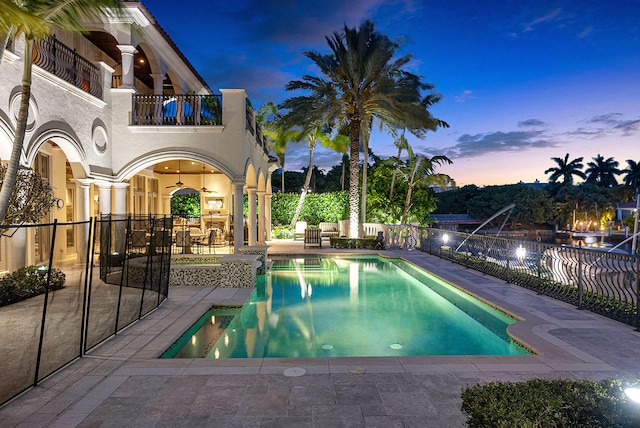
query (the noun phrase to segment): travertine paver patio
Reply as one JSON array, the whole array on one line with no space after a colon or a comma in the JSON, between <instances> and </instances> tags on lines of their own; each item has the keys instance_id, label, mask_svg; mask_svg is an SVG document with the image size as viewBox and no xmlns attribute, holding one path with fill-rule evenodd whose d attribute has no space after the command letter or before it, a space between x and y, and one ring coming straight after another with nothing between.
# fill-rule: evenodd
<instances>
[{"instance_id":1,"label":"travertine paver patio","mask_svg":"<svg viewBox=\"0 0 640 428\"><path fill-rule=\"evenodd\" d=\"M159 309L113 338L0 409L0 426L105 427L343 427L463 427L466 419L460 410L460 391L464 385L497 380L517 381L535 377L556 378L579 378L636 377L640 370L640 335L632 328L464 268L446 261L414 251L386 251L386 255L397 255L421 266L520 317L522 321L510 327L510 332L537 351L538 355L507 357L474 356L444 357L214 360L194 359L159 360L155 358L166 348L213 303L243 303L250 289L206 289L191 287L172 288L168 299ZM270 253L303 253L302 242L273 242ZM301 376L285 376L285 370L299 367L292 372ZM335 250L314 248L313 252L329 253Z\"/></svg>"}]
</instances>

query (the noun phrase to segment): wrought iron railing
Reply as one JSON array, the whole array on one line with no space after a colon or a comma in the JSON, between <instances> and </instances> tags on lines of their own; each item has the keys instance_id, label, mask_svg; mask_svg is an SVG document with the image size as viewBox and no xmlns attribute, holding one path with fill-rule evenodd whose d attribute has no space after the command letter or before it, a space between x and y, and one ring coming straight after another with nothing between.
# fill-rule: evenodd
<instances>
[{"instance_id":1,"label":"wrought iron railing","mask_svg":"<svg viewBox=\"0 0 640 428\"><path fill-rule=\"evenodd\" d=\"M55 36L50 37L46 37L36 42L33 49L33 64L47 71L90 94L98 98L102 98L103 92L99 68L88 60L78 54L76 50L70 48L58 41Z\"/></svg>"},{"instance_id":2,"label":"wrought iron railing","mask_svg":"<svg viewBox=\"0 0 640 428\"><path fill-rule=\"evenodd\" d=\"M253 135L255 135L255 130L253 122L253 110L249 104L247 102L246 107L246 129Z\"/></svg>"},{"instance_id":3,"label":"wrought iron railing","mask_svg":"<svg viewBox=\"0 0 640 428\"><path fill-rule=\"evenodd\" d=\"M179 95L152 95L134 94L132 100L132 125L158 126L173 125L205 126L222 125L222 97L218 95L197 95L193 94Z\"/></svg>"},{"instance_id":4,"label":"wrought iron railing","mask_svg":"<svg viewBox=\"0 0 640 428\"><path fill-rule=\"evenodd\" d=\"M421 250L549 296L633 326L639 330L640 256L531 241L517 240L455 232L430 228L418 228L417 247Z\"/></svg>"}]
</instances>

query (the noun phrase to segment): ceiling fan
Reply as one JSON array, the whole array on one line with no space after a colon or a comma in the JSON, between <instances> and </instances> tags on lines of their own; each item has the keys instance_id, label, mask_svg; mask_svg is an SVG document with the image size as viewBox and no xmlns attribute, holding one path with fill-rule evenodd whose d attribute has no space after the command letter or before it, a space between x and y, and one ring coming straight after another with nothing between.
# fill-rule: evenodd
<instances>
[{"instance_id":1,"label":"ceiling fan","mask_svg":"<svg viewBox=\"0 0 640 428\"><path fill-rule=\"evenodd\" d=\"M203 193L208 193L212 194L213 193L217 193L217 191L213 190L208 190L205 185L205 167L203 164L202 169L202 185L204 185L200 188L200 192Z\"/></svg>"},{"instance_id":2,"label":"ceiling fan","mask_svg":"<svg viewBox=\"0 0 640 428\"><path fill-rule=\"evenodd\" d=\"M181 189L184 187L184 183L182 181L181 183L180 168L180 159L178 162L178 171L177 169L178 175L178 181L174 184L176 185L166 186L167 189L177 187Z\"/></svg>"}]
</instances>

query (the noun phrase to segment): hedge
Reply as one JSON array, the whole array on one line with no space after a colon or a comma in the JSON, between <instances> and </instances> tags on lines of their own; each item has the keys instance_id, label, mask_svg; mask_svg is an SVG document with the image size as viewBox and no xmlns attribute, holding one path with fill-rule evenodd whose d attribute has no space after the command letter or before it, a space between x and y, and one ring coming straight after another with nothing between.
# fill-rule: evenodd
<instances>
[{"instance_id":1,"label":"hedge","mask_svg":"<svg viewBox=\"0 0 640 428\"><path fill-rule=\"evenodd\" d=\"M534 379L524 382L495 382L463 388L461 410L468 415L467 426L472 428L555 427L621 427L640 427L640 404L627 400L624 390L627 385L623 381L614 379L598 381L557 379L552 380L542 379Z\"/></svg>"}]
</instances>

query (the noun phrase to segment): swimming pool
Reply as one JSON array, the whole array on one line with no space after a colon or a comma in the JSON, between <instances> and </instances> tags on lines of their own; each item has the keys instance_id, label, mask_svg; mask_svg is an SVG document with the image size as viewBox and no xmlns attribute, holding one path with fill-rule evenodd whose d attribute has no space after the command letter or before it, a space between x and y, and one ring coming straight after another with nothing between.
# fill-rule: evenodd
<instances>
[{"instance_id":1,"label":"swimming pool","mask_svg":"<svg viewBox=\"0 0 640 428\"><path fill-rule=\"evenodd\" d=\"M163 354L161 358L259 358L282 357L293 358L355 356L485 355L521 355L530 353L510 338L506 331L507 326L516 320L431 274L401 260L368 256L364 257L315 257L275 260L269 272L261 277L254 292L242 308L213 307Z\"/></svg>"}]
</instances>

